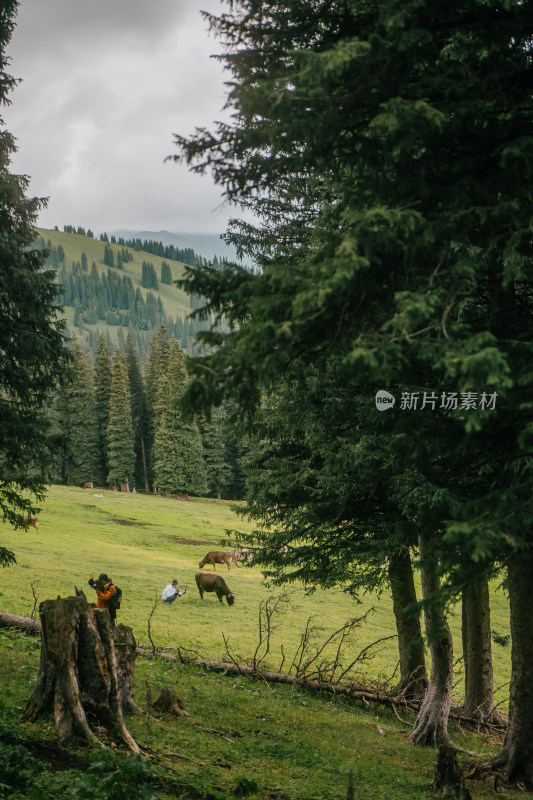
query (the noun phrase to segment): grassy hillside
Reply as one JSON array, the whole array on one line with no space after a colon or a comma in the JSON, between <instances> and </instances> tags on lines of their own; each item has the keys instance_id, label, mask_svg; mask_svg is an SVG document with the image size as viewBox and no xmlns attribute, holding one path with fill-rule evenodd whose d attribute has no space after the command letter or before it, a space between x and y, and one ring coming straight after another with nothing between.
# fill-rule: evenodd
<instances>
[{"instance_id":1,"label":"grassy hillside","mask_svg":"<svg viewBox=\"0 0 533 800\"><path fill-rule=\"evenodd\" d=\"M384 708L252 680L244 676L215 674L189 666L141 658L137 659L135 698L144 710L147 682L154 698L162 685L171 685L191 715L188 719L139 715L128 720L129 729L149 755L155 783L166 797L218 799L249 796L264 800L343 800L346 796L347 772L353 770L356 797L366 800L436 800L439 795L431 789L435 751L408 745L411 716L402 709L404 722ZM33 608L32 582L39 600L72 594L76 585L93 597L86 579L106 569L124 591L119 621L132 626L139 643L148 644L147 619L162 588L175 576L188 593L169 607L157 604L152 620L152 637L158 645L192 647L215 659L224 654L223 631L237 654L249 657L257 642L258 604L270 595L257 568L217 568L236 595L235 606L220 605L214 596L199 597L193 580L200 558L219 543L235 520L227 502L193 499L186 503L156 496L53 487L40 514L40 534L2 528L2 544L15 550L19 563L2 571L1 610L29 616ZM24 727L16 721L37 677L39 641L12 631L0 631L0 772L9 747L17 743L45 763L32 767L38 797L59 800L68 787L70 797L100 797L105 772L107 797L137 796L126 779L135 769L99 751L89 769L89 752L83 748L69 752L57 750L54 726L46 720ZM279 666L282 646L290 659L310 614L322 629L321 640L348 618L376 606L358 633L354 653L380 636L395 632L389 598L367 597L359 608L340 591L319 592L308 597L300 590L294 597L294 608L280 619L269 664ZM361 666L358 680L390 677L396 661L395 640L383 643L373 660ZM460 749L483 758L499 750L499 742L452 730L453 739ZM506 599L500 591L492 592L492 624L499 633L508 633ZM509 680L509 651L495 646L496 686ZM490 798L490 790L480 782L470 786L476 798ZM458 615L451 619L458 658L461 652ZM29 795L12 790L10 796L16 799ZM461 683L455 687L455 699L460 701ZM17 760L28 758L19 749Z\"/></svg>"},{"instance_id":2,"label":"grassy hillside","mask_svg":"<svg viewBox=\"0 0 533 800\"><path fill-rule=\"evenodd\" d=\"M216 567L236 596L235 606L220 605L213 594L200 599L194 579L200 559L211 549L218 549L226 529L240 526L226 501L196 499L186 502L155 496L53 486L39 516L41 531L14 532L5 524L1 530L2 544L16 552L18 564L2 573L1 609L29 616L34 602L30 583L35 582L39 600L72 594L76 585L92 595L87 579L106 570L123 590L124 599L118 620L132 626L139 643L148 645L147 622L155 599L167 583L176 576L182 588L187 587L187 594L170 606L157 605L151 624L153 638L157 645L193 647L212 659L224 655L223 632L236 653L246 658L253 653L257 640L259 602L281 591L266 588L258 567L233 569L229 575L225 566ZM281 617L267 664L276 669L281 662L281 645L290 664L310 615L319 631L315 641L322 641L347 620L373 609L357 632L353 645L353 659L359 650L382 637L396 633L389 596L366 596L359 606L341 591L321 591L307 597L301 587L293 587L292 609ZM386 680L392 675L398 658L395 639L380 644L373 658L357 666L357 679ZM508 606L502 591L494 591L492 599L492 627L500 634L508 634ZM494 644L495 687L508 683L510 675L510 650ZM461 655L460 608L451 617L456 659ZM462 687L459 673L454 697L460 702ZM506 699L509 687L505 686L497 692L497 701Z\"/></svg>"},{"instance_id":3,"label":"grassy hillside","mask_svg":"<svg viewBox=\"0 0 533 800\"><path fill-rule=\"evenodd\" d=\"M185 318L191 309L189 296L177 289L175 285L159 284L159 289L146 289L141 286L142 268L142 261L152 262L159 279L161 271L161 261L167 261L171 268L173 281L182 277L185 265L181 262L169 260L150 253L129 249L134 259L124 264L120 274L131 278L134 289L140 289L145 299L149 291L160 296L166 314L176 319L178 317ZM92 262L96 263L99 272L107 274L108 267L104 262L105 242L78 234L38 228L37 231L47 244L50 240L52 247L57 248L60 244L65 253L65 261L62 265L68 271L72 271L72 264L80 262L82 251L86 254L90 271ZM100 321L95 325L85 325L86 333L90 331L104 333L108 332L112 343L116 347L118 339L118 326L107 325L105 321ZM74 313L73 307L67 307L64 312L70 328L73 331ZM116 264L118 254L122 249L122 245L108 243L114 254Z\"/></svg>"}]
</instances>

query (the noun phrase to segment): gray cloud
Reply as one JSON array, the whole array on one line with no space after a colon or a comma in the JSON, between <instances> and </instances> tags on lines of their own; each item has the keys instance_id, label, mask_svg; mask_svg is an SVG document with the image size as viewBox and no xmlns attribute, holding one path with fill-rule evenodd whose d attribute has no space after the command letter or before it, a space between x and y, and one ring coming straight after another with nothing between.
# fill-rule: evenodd
<instances>
[{"instance_id":1,"label":"gray cloud","mask_svg":"<svg viewBox=\"0 0 533 800\"><path fill-rule=\"evenodd\" d=\"M17 137L19 150L14 160L15 169L31 176L30 193L50 197L49 209L40 216L41 226L80 224L98 231L115 227L200 232L222 232L228 217L236 215L236 209L221 208L221 189L213 185L209 177L192 176L184 167L164 162L164 157L174 152L172 133L191 134L196 126L212 126L214 120L222 118L226 91L221 66L209 56L221 50L219 44L209 35L200 8L216 13L226 10L219 0L113 0L23 0L8 53L12 60L10 72L24 82L12 93L12 105L3 112L7 127Z\"/></svg>"}]
</instances>

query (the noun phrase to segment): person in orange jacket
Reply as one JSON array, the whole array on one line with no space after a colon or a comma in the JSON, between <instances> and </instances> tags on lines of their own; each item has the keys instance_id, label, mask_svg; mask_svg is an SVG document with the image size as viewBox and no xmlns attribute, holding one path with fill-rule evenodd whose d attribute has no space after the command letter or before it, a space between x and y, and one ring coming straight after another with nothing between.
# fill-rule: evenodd
<instances>
[{"instance_id":1,"label":"person in orange jacket","mask_svg":"<svg viewBox=\"0 0 533 800\"><path fill-rule=\"evenodd\" d=\"M96 590L97 596L97 608L109 610L112 625L115 626L116 612L116 608L110 605L110 601L116 590L112 580L108 576L106 573L101 573L97 580L95 577L91 577L88 582L89 585Z\"/></svg>"}]
</instances>

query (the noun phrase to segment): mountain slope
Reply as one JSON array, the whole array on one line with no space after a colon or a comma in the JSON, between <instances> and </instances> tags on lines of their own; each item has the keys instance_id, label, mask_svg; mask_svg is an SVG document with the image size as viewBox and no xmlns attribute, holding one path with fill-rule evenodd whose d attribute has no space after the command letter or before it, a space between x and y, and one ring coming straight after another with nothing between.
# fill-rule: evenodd
<instances>
[{"instance_id":1,"label":"mountain slope","mask_svg":"<svg viewBox=\"0 0 533 800\"><path fill-rule=\"evenodd\" d=\"M184 263L113 243L109 243L76 233L67 233L56 230L36 229L39 236L38 246L45 246L52 252L48 262L58 270L58 280L71 290L67 293L59 296L59 301L65 305L65 315L70 331L79 334L85 350L94 350L97 334L104 333L113 348L121 345L129 330L134 334L137 348L142 356L151 336L152 331L165 323L189 350L192 345L191 341L196 329L196 324L186 319L191 310L191 298L173 284L169 285L161 282L161 266L164 261L170 268L173 281L183 276ZM108 276L123 286L130 285L129 300L120 299L105 308L104 318L96 318L97 308L97 295L93 294L95 270L98 274L97 282L109 286ZM138 290L145 304L151 304L151 320L137 318L131 306L131 298ZM159 286L150 288L143 286L143 262L152 265ZM117 269L118 256L126 250L131 260L124 261L121 269ZM114 268L106 262L106 246L112 252ZM124 324L116 324L120 318Z\"/></svg>"}]
</instances>

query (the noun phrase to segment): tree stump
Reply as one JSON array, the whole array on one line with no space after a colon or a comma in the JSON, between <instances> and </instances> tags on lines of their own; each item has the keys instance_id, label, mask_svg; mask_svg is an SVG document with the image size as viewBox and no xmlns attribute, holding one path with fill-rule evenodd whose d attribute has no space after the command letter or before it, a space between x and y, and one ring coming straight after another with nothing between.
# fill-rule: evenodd
<instances>
[{"instance_id":1,"label":"tree stump","mask_svg":"<svg viewBox=\"0 0 533 800\"><path fill-rule=\"evenodd\" d=\"M117 663L117 675L120 698L123 712L131 714L137 713L141 713L141 710L134 700L133 695L134 675L136 652L136 641L131 628L120 624L113 628L115 650Z\"/></svg>"},{"instance_id":2,"label":"tree stump","mask_svg":"<svg viewBox=\"0 0 533 800\"><path fill-rule=\"evenodd\" d=\"M457 800L472 800L471 795L465 784L464 776L458 763L456 753L453 747L449 745L443 745L439 747L433 785L437 789L442 789L443 798L457 798Z\"/></svg>"},{"instance_id":3,"label":"tree stump","mask_svg":"<svg viewBox=\"0 0 533 800\"><path fill-rule=\"evenodd\" d=\"M180 700L169 686L165 686L161 688L158 696L153 704L153 708L165 713L170 713L184 717L190 717Z\"/></svg>"},{"instance_id":4,"label":"tree stump","mask_svg":"<svg viewBox=\"0 0 533 800\"><path fill-rule=\"evenodd\" d=\"M102 726L112 734L121 738L133 752L139 753L140 749L124 724L116 654L112 627L108 611L88 604L85 595L76 589L77 596L44 601L39 608L41 624L41 648L39 674L35 688L22 714L22 721L32 722L42 714L52 711L57 734L61 744L66 744L78 734L93 743L98 741L89 724Z\"/></svg>"}]
</instances>

